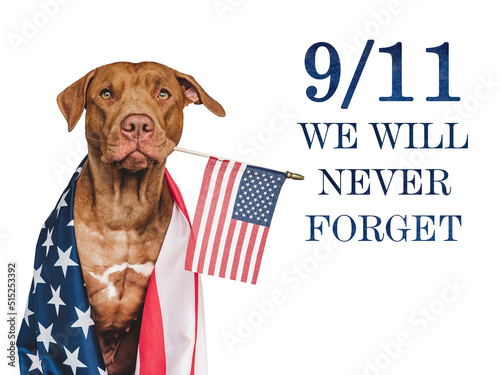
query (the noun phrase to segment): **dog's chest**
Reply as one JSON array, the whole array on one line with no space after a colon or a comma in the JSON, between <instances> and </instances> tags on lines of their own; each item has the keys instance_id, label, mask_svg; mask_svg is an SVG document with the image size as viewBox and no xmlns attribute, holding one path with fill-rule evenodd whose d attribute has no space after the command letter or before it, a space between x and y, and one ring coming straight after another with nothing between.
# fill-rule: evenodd
<instances>
[{"instance_id":1,"label":"dog's chest","mask_svg":"<svg viewBox=\"0 0 500 375\"><path fill-rule=\"evenodd\" d=\"M146 292L147 286L162 244L163 239L148 232L142 233L133 230L123 231L101 231L92 226L75 222L75 232L78 250L87 291L93 311L93 316L99 331L126 331L134 320L140 315Z\"/></svg>"}]
</instances>

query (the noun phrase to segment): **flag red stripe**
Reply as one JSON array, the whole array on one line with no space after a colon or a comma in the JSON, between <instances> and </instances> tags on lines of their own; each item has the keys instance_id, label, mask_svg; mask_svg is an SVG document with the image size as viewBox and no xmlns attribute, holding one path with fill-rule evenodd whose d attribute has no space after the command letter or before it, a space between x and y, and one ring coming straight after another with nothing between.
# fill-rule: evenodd
<instances>
[{"instance_id":1,"label":"flag red stripe","mask_svg":"<svg viewBox=\"0 0 500 375\"><path fill-rule=\"evenodd\" d=\"M269 230L269 227L265 227L262 236L260 243L259 249L256 260L253 277L252 280L252 284L256 284L258 275L260 268L264 249L268 234Z\"/></svg>"},{"instance_id":2,"label":"flag red stripe","mask_svg":"<svg viewBox=\"0 0 500 375\"><path fill-rule=\"evenodd\" d=\"M200 194L199 200L192 227L192 232L194 235L190 239L187 251L185 265L186 270L192 270L192 265L194 256L194 252L196 244L194 240L197 236L203 214L203 210L207 196L210 184L210 181L214 167L217 161L216 158L211 157L208 162L205 171L203 178Z\"/></svg>"},{"instance_id":3,"label":"flag red stripe","mask_svg":"<svg viewBox=\"0 0 500 375\"><path fill-rule=\"evenodd\" d=\"M224 278L226 273L230 251L232 241L234 234L236 224L236 220L235 219L231 219L225 244L224 251L221 264L219 275L220 277Z\"/></svg>"},{"instance_id":4,"label":"flag red stripe","mask_svg":"<svg viewBox=\"0 0 500 375\"><path fill-rule=\"evenodd\" d=\"M244 265L241 280L243 282L247 282L248 275L252 256L255 245L257 235L259 228L259 226L254 224L252 230L249 242L247 249Z\"/></svg>"},{"instance_id":5,"label":"flag red stripe","mask_svg":"<svg viewBox=\"0 0 500 375\"><path fill-rule=\"evenodd\" d=\"M198 307L199 309L198 300L198 294L199 288L198 290L199 284L198 286L199 280L199 275L195 273L194 276L195 299L195 339L193 351L192 362L191 372L190 375L195 375L195 367L196 347L198 335Z\"/></svg>"},{"instance_id":6,"label":"flag red stripe","mask_svg":"<svg viewBox=\"0 0 500 375\"><path fill-rule=\"evenodd\" d=\"M162 314L158 294L158 290L156 280L155 271L154 269L150 279L145 301L145 305L143 313L143 320L149 323L141 326L141 331L139 343L140 367L140 374L148 375L151 374L166 374L166 362L164 338Z\"/></svg>"},{"instance_id":7,"label":"flag red stripe","mask_svg":"<svg viewBox=\"0 0 500 375\"><path fill-rule=\"evenodd\" d=\"M230 173L225 194L223 203L220 214L218 225L216 231L212 254L210 261L208 275L214 275L216 263L218 255L223 230L233 188L237 174L241 166L241 163L235 163Z\"/></svg>"},{"instance_id":8,"label":"flag red stripe","mask_svg":"<svg viewBox=\"0 0 500 375\"><path fill-rule=\"evenodd\" d=\"M219 199L220 192L224 175L228 165L228 161L221 163L218 173L214 190L211 200L210 207L207 219L205 225L203 238L200 250L200 254L198 264L198 272L203 273L208 244L211 232L214 219L215 213Z\"/></svg>"},{"instance_id":9,"label":"flag red stripe","mask_svg":"<svg viewBox=\"0 0 500 375\"><path fill-rule=\"evenodd\" d=\"M242 248L248 225L248 223L246 222L242 222L241 225L236 247L235 249L235 253L232 266L231 274L230 278L233 280L236 280L236 277L240 259L241 255Z\"/></svg>"}]
</instances>

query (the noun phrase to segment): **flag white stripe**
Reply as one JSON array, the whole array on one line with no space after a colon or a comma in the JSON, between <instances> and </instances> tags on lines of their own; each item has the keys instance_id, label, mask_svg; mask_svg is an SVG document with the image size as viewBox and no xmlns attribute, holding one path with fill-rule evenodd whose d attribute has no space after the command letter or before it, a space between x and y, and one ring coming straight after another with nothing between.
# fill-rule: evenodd
<instances>
[{"instance_id":1,"label":"flag white stripe","mask_svg":"<svg viewBox=\"0 0 500 375\"><path fill-rule=\"evenodd\" d=\"M155 272L159 301L161 306L167 369L166 375L176 375L189 374L191 370L191 365L193 350L186 347L193 345L192 339L196 328L196 318L194 309L187 307L195 304L194 291L195 287L193 274L184 270L183 256L179 256L179 252L184 252L189 239L189 223L176 204L174 207L171 222L155 267L159 272ZM184 322L182 327L178 326L178 322ZM171 276L177 272L175 279ZM174 305L171 301L177 301Z\"/></svg>"},{"instance_id":2,"label":"flag white stripe","mask_svg":"<svg viewBox=\"0 0 500 375\"><path fill-rule=\"evenodd\" d=\"M135 374L140 374L140 349L138 348L137 358L136 361L136 366L134 375Z\"/></svg>"}]
</instances>

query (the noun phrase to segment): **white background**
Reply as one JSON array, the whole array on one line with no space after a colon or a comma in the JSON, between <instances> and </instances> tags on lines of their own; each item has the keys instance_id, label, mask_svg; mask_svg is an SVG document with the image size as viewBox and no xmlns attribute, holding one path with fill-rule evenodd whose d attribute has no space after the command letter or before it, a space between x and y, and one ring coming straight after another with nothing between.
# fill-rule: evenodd
<instances>
[{"instance_id":1,"label":"white background","mask_svg":"<svg viewBox=\"0 0 500 375\"><path fill-rule=\"evenodd\" d=\"M157 61L194 76L207 92L223 105L228 115L220 119L201 106L186 107L182 146L272 168L297 172L307 176L304 182L287 181L276 211L257 287L204 276L210 374L333 374L352 375L371 374L483 374L499 372L500 332L498 217L498 109L499 85L498 19L491 1L312 1L304 2L251 0L189 1L67 1L45 11L41 1L3 2L0 11L2 58L0 96L2 124L0 155L1 184L0 251L0 311L2 323L7 320L6 273L8 261L18 262L17 306L21 322L31 279L35 245L41 225L55 205L72 172L86 152L82 121L71 134L54 100L59 92L95 67L115 61ZM385 219L393 215L462 215L462 227L455 227L457 242L443 242L442 231L436 242L359 242L360 233L346 244L331 238L323 244L308 242L308 214L336 216L346 214L358 219L361 214L377 215ZM398 196L398 184L384 197L374 180L370 196L321 195L320 167L333 172L337 168L446 168L453 191L449 196ZM444 121L457 122L457 145L469 135L469 150L378 150L369 122L433 122L442 132ZM335 45L342 61L342 77L337 93L325 103L312 103L305 95L306 87L316 83L304 70L304 54L311 44L322 41ZM344 122L358 123L358 150L335 150L330 142L324 150L308 150L299 122ZM191 212L194 208L205 161L191 155L171 155L167 165L181 188ZM463 99L459 102L425 102L425 97L438 95L437 56L424 51L448 41L450 45L450 93ZM377 98L391 95L391 58L377 49L403 43L403 94L415 97L413 102L382 103ZM376 42L348 110L339 109L367 38ZM15 374L7 365L7 323L0 324L0 365L2 373ZM456 282L463 288L454 294L446 288ZM26 35L28 22L39 24L31 35ZM274 294L282 296L271 309L268 302ZM19 46L12 42L13 34L26 39ZM406 347L394 344L403 334ZM238 338L237 344L228 345L227 337ZM430 314L424 319L421 308L430 309ZM256 306L268 306L265 315Z\"/></svg>"}]
</instances>

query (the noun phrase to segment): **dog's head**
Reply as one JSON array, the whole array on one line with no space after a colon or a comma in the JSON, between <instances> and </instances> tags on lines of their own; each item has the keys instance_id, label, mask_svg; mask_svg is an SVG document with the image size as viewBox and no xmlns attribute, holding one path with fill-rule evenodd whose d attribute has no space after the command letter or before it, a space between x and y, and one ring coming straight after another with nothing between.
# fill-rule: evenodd
<instances>
[{"instance_id":1,"label":"dog's head","mask_svg":"<svg viewBox=\"0 0 500 375\"><path fill-rule=\"evenodd\" d=\"M183 108L190 103L203 104L216 115L224 117L225 113L221 105L207 94L194 78L163 65L152 62L131 63L121 62L102 66L93 70L64 90L57 98L58 105L68 123L69 131L73 130L86 107L86 135L89 145L89 151L114 168L123 168L133 172L143 169L155 164L162 163L180 141L183 125Z\"/></svg>"}]
</instances>

